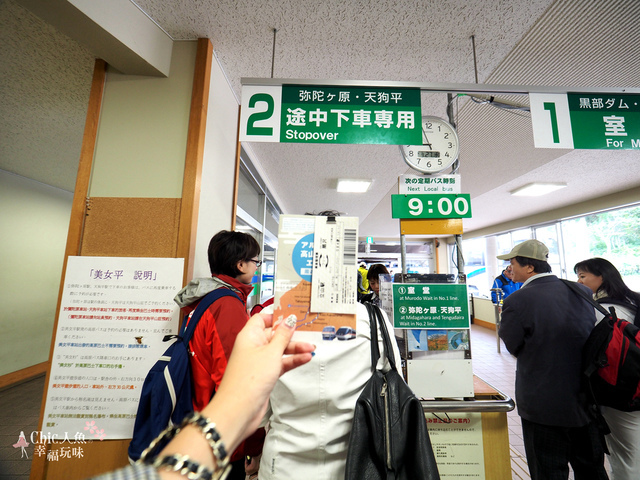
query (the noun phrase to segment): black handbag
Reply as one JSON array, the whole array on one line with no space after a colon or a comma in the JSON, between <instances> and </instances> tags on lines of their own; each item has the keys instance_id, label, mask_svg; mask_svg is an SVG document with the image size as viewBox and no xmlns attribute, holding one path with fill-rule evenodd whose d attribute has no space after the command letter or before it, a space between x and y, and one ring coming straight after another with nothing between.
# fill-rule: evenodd
<instances>
[{"instance_id":1,"label":"black handbag","mask_svg":"<svg viewBox=\"0 0 640 480\"><path fill-rule=\"evenodd\" d=\"M368 480L389 479L435 480L440 479L428 432L422 405L397 371L390 339L383 317L378 307L365 302L369 313L371 330L371 356L373 375L365 386L357 401L350 435L345 474L345 480L364 479ZM376 368L380 354L378 346L378 325L379 323L386 356L392 367L386 374Z\"/></svg>"}]
</instances>

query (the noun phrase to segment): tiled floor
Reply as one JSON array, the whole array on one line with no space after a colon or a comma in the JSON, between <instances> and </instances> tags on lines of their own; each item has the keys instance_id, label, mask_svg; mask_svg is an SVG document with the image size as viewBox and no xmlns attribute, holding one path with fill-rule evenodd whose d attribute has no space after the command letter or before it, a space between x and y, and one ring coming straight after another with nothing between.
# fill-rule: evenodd
<instances>
[{"instance_id":1,"label":"tiled floor","mask_svg":"<svg viewBox=\"0 0 640 480\"><path fill-rule=\"evenodd\" d=\"M45 381L45 376L43 375L27 382L0 391L0 480L27 480L29 476L33 451L30 438L32 432L37 430L39 416ZM24 449L12 446L18 443L21 432L24 432L26 440L30 445Z\"/></svg>"},{"instance_id":2,"label":"tiled floor","mask_svg":"<svg viewBox=\"0 0 640 480\"><path fill-rule=\"evenodd\" d=\"M499 344L501 353L497 353L497 343L495 331L472 324L471 338L472 362L474 373L495 388L515 399L515 381L516 359L508 353L503 343ZM512 479L530 479L526 460L520 418L515 409L507 414L511 455Z\"/></svg>"},{"instance_id":3,"label":"tiled floor","mask_svg":"<svg viewBox=\"0 0 640 480\"><path fill-rule=\"evenodd\" d=\"M32 448L28 447L24 450L29 454L29 459L22 457L22 449L12 447L17 443L21 430L28 437L37 427L44 386L45 377L41 376L17 386L0 391L0 480L28 480L31 462ZM471 340L473 372L491 385L511 397L515 399L515 369L516 361L501 343L501 353L497 354L496 332L472 324ZM520 418L515 410L507 414L511 452L512 480L530 479L523 444ZM487 479L491 480L509 480L507 479Z\"/></svg>"}]
</instances>

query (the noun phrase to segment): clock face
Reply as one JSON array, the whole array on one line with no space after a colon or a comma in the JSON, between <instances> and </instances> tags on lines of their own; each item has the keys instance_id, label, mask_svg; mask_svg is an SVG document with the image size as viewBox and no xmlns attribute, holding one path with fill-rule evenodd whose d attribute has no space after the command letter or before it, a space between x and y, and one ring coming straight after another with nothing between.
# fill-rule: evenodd
<instances>
[{"instance_id":1,"label":"clock face","mask_svg":"<svg viewBox=\"0 0 640 480\"><path fill-rule=\"evenodd\" d=\"M441 118L430 116L424 116L421 123L423 136L423 145L416 146L404 145L400 147L405 161L409 166L418 171L425 173L434 173L439 172L451 166L458 156L459 148L459 143L457 134L454 128L447 122Z\"/></svg>"}]
</instances>

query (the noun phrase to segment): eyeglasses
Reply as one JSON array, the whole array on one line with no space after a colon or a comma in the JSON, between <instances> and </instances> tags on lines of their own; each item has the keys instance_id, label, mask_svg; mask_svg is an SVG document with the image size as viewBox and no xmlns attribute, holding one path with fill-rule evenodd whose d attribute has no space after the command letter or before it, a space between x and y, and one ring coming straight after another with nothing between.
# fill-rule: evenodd
<instances>
[{"instance_id":1,"label":"eyeglasses","mask_svg":"<svg viewBox=\"0 0 640 480\"><path fill-rule=\"evenodd\" d=\"M259 260L250 259L247 261L250 261L256 264L256 267L259 268L262 264L263 262Z\"/></svg>"}]
</instances>

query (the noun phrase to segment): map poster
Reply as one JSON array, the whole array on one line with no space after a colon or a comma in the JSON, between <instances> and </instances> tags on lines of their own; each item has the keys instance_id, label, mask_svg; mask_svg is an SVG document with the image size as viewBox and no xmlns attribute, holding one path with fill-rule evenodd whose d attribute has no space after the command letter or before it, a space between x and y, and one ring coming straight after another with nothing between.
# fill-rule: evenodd
<instances>
[{"instance_id":1,"label":"map poster","mask_svg":"<svg viewBox=\"0 0 640 480\"><path fill-rule=\"evenodd\" d=\"M355 337L356 321L355 313L336 313L325 307L315 311L311 310L312 290L317 293L323 291L326 298L330 298L332 293L342 298L340 292L351 279L343 271L351 271L354 293L357 275L355 260L352 266L347 267L339 266L343 262L343 256L333 254L329 257L331 262L338 262L334 274L325 272L319 280L315 278L314 262L316 217L304 215L281 215L280 219L277 258L277 266L275 278L274 322L278 322L292 315L296 316L297 324L296 338L301 339L301 334L311 341L341 339L348 339ZM351 231L354 221L354 217L335 217L335 222L341 226L333 232L342 235L338 243L344 243L346 234L347 244L353 237L357 242L357 218L355 218L355 238ZM312 284L320 280L325 282L322 287L318 284ZM347 251L354 247L348 245ZM326 221L326 217L317 217ZM333 284L332 278L338 282Z\"/></svg>"},{"instance_id":2,"label":"map poster","mask_svg":"<svg viewBox=\"0 0 640 480\"><path fill-rule=\"evenodd\" d=\"M77 439L81 436L98 440L131 438L142 385L148 371L168 347L162 340L164 336L178 333L179 308L173 298L182 286L184 260L180 258L80 257L69 257L64 283L53 353L43 420L43 430L59 439Z\"/></svg>"}]
</instances>

